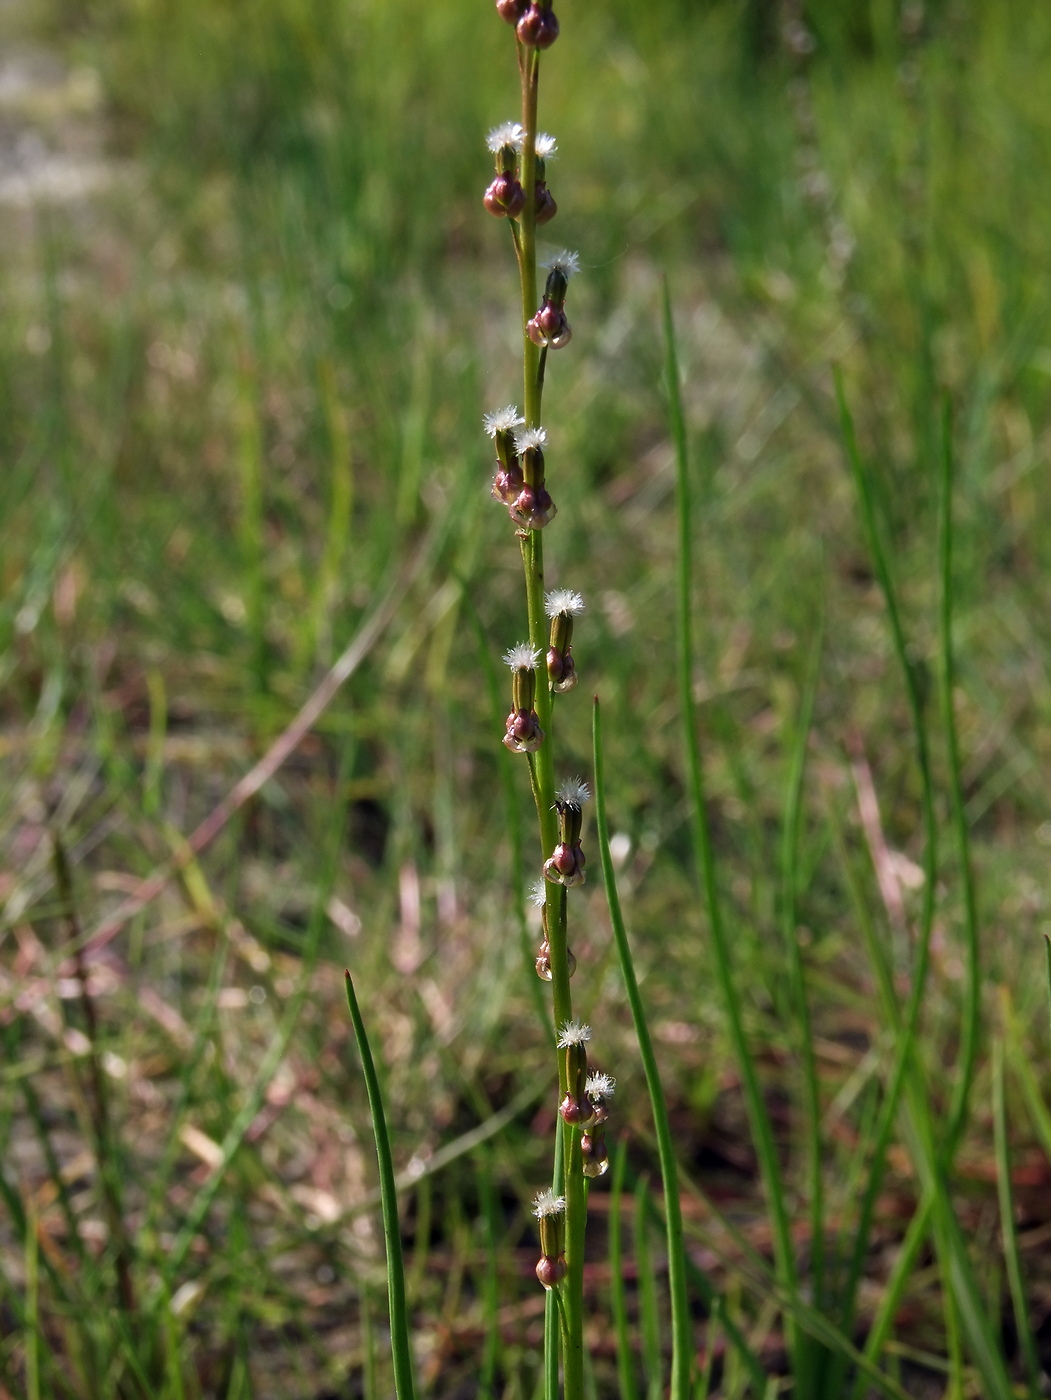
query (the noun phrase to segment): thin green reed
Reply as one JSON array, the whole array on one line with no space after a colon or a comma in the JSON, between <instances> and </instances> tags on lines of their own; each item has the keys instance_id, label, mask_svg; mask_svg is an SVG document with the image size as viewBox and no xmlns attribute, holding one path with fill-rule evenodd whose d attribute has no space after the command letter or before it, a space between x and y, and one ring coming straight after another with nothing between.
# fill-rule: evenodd
<instances>
[{"instance_id":1,"label":"thin green reed","mask_svg":"<svg viewBox=\"0 0 1051 1400\"><path fill-rule=\"evenodd\" d=\"M568 890L584 882L585 862L580 844L582 806L590 794L581 779L568 779L556 787L554 734L555 700L577 683L571 645L574 620L584 607L581 596L566 588L545 593L543 535L557 511L546 484L547 433L542 425L543 390L548 354L567 345L572 335L564 309L569 280L579 269L577 254L562 252L548 260L544 294L538 305L537 229L556 215L557 206L547 187L547 161L555 152L555 140L538 129L542 53L558 38L559 28L550 0L496 0L497 15L513 27L520 88L520 118L492 129L486 142L495 159L495 173L482 201L490 214L508 224L519 275L524 396L522 416L512 403L485 416L485 428L494 441L497 461L491 494L507 511L518 541L524 573L527 640L510 647L504 658L512 673L512 704L502 742L511 753L526 755L538 821L541 861L533 897L541 913L544 935L536 960L537 974L551 985L559 1092L559 1114L551 1188L538 1193L534 1207L542 1246L536 1274L548 1293L545 1317L545 1394L553 1400L557 1389L556 1314L564 1400L584 1400L587 1379L583 1343L583 1272L588 1180L607 1170L603 1128L614 1083L610 1076L589 1074L587 1046L591 1032L574 1017L570 981L575 963L568 944Z\"/></svg>"},{"instance_id":2,"label":"thin green reed","mask_svg":"<svg viewBox=\"0 0 1051 1400\"><path fill-rule=\"evenodd\" d=\"M725 924L707 808L693 696L692 551L692 515L686 430L681 397L677 350L669 291L665 282L663 301L666 385L672 436L675 448L679 542L677 594L678 672L681 714L684 731L694 853L703 892L718 981L728 1019L731 1041L741 1073L750 1128L759 1161L771 1224L777 1279L782 1288L793 1297L798 1293L798 1279L783 1182L772 1128L745 1030L740 996L734 978L729 936ZM794 1321L789 1320L790 1347L798 1363L801 1337ZM800 1375L797 1367L797 1381L812 1393L811 1377Z\"/></svg>"},{"instance_id":3,"label":"thin green reed","mask_svg":"<svg viewBox=\"0 0 1051 1400\"><path fill-rule=\"evenodd\" d=\"M596 698L593 708L593 763L596 803L596 820L601 863L611 921L653 1113L663 1185L672 1321L672 1351L671 1400L686 1400L690 1390L692 1352L686 1278L686 1262L676 1161L672 1134L661 1077L641 997L620 904L611 855L605 797L604 758L599 704Z\"/></svg>"},{"instance_id":4,"label":"thin green reed","mask_svg":"<svg viewBox=\"0 0 1051 1400\"><path fill-rule=\"evenodd\" d=\"M889 1139L892 1105L903 1090L909 1128L908 1143L922 1187L921 1200L875 1318L865 1348L866 1358L878 1355L927 1232L933 1233L942 1278L947 1340L953 1354L962 1338L981 1374L986 1395L1007 1398L1012 1391L1000 1347L984 1306L948 1186L952 1158L965 1118L973 1066L973 1039L979 1006L972 993L965 1011L965 1042L962 1054L962 1093L958 1087L947 1132L936 1124L925 1072L917 1050L917 1035L927 978L935 905L938 829L923 689L906 641L890 555L879 525L871 472L861 456L839 373L836 388L846 455L855 481L866 540L885 604L895 653L901 668L914 727L921 786L921 824L924 837L924 888L913 960L911 991L903 1009L884 974L885 1014L896 1039L896 1063L867 1195L873 1197ZM951 584L951 461L947 441L943 443L941 504L942 648L951 648L951 609L947 614L944 592ZM973 922L968 928L970 979L977 978L977 941ZM860 1230L852 1270L852 1290L860 1273L859 1254L865 1243ZM951 649L941 662L943 683L952 678ZM959 768L959 750L950 742L950 763ZM962 1362L952 1355L953 1375L958 1376ZM966 911L969 922L975 916L972 902ZM967 853L967 834L964 826L962 852ZM860 1376L853 1387L855 1396L861 1392Z\"/></svg>"},{"instance_id":5,"label":"thin green reed","mask_svg":"<svg viewBox=\"0 0 1051 1400\"><path fill-rule=\"evenodd\" d=\"M349 969L344 973L347 1000L366 1085L378 1162L386 1253L389 1307L396 1400L414 1400L415 1395L408 1311L405 1291L404 1268L393 1161L378 1076L350 974Z\"/></svg>"}]
</instances>

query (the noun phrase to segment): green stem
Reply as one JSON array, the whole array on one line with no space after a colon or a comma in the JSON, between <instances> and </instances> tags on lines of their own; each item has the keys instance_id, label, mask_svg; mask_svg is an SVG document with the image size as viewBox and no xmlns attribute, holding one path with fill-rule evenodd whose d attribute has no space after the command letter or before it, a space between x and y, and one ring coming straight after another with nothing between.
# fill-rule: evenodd
<instances>
[{"instance_id":1,"label":"green stem","mask_svg":"<svg viewBox=\"0 0 1051 1400\"><path fill-rule=\"evenodd\" d=\"M748 1118L767 1197L778 1283L793 1297L799 1292L795 1258L775 1140L745 1031L741 1002L734 980L730 944L723 918L696 726L692 685L693 645L690 597L692 576L691 517L685 424L682 409L674 330L668 286L665 281L663 302L667 384L672 432L676 453L679 540L678 563L678 646L680 706L685 742L694 852L704 894L717 977L727 1014L731 1040L741 1073ZM796 1354L800 1336L793 1320L789 1320L791 1351Z\"/></svg>"},{"instance_id":2,"label":"green stem","mask_svg":"<svg viewBox=\"0 0 1051 1400\"><path fill-rule=\"evenodd\" d=\"M660 1073L633 964L633 960L620 905L610 849L605 801L604 768L599 702L596 697L593 708L593 769L599 849L608 907L651 1104L657 1140L663 1190L672 1321L672 1353L671 1400L685 1400L689 1393L692 1352L691 1329L686 1282L686 1264L677 1169L671 1127Z\"/></svg>"},{"instance_id":3,"label":"green stem","mask_svg":"<svg viewBox=\"0 0 1051 1400\"><path fill-rule=\"evenodd\" d=\"M526 196L516 239L521 291L524 388L524 411L527 428L540 427L542 395L538 349L529 338L526 326L537 309L535 186L539 51L519 49L522 84L522 141L520 177ZM564 1167L562 1194L566 1197L566 1277L560 1285L564 1400L582 1400L584 1389L583 1318L583 1259L588 1187L583 1173L579 1131L559 1121ZM553 705L545 669L541 662L535 706L545 738L530 767L544 860L551 856L557 840L557 824L554 812ZM552 977L553 1008L556 1030L573 1019L566 927L566 893L563 887L552 887L545 908ZM544 606L543 541L539 530L531 530L520 536L526 591L530 646L545 655L547 647L547 621ZM567 1092L563 1062L559 1054L559 1099Z\"/></svg>"},{"instance_id":4,"label":"green stem","mask_svg":"<svg viewBox=\"0 0 1051 1400\"><path fill-rule=\"evenodd\" d=\"M955 714L955 659L952 638L953 595L953 524L952 509L954 466L948 401L942 416L939 546L941 590L939 626L942 718L947 747L952 826L955 836L963 894L966 962L966 984L960 1057L960 1070L951 1110L947 1154L949 1161L960 1141L967 1123L970 1093L975 1074L980 1028L980 979L981 975L977 902L964 800L961 760Z\"/></svg>"},{"instance_id":5,"label":"green stem","mask_svg":"<svg viewBox=\"0 0 1051 1400\"><path fill-rule=\"evenodd\" d=\"M367 1089L379 1169L382 1211L386 1249L391 1338L394 1370L396 1400L414 1400L415 1394L399 1220L393 1162L379 1082L366 1031L354 990L350 972L345 972L346 995Z\"/></svg>"}]
</instances>

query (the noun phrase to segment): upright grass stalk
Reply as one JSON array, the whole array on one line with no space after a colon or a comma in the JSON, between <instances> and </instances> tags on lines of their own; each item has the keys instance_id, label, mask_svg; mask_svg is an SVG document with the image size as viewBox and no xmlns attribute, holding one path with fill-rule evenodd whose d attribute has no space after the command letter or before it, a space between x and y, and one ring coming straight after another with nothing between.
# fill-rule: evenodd
<instances>
[{"instance_id":1,"label":"upright grass stalk","mask_svg":"<svg viewBox=\"0 0 1051 1400\"><path fill-rule=\"evenodd\" d=\"M998 1195L1004 1256L1017 1333L1031 1393L1034 1397L1040 1394L1041 1367L1029 1315L1015 1221L1005 1102L1004 1048L1002 1039L999 1035L993 1043L992 1100Z\"/></svg>"},{"instance_id":2,"label":"upright grass stalk","mask_svg":"<svg viewBox=\"0 0 1051 1400\"><path fill-rule=\"evenodd\" d=\"M344 973L347 1000L366 1085L378 1162L386 1253L389 1306L396 1400L414 1400L415 1393L399 1219L393 1161L379 1081L349 969Z\"/></svg>"},{"instance_id":3,"label":"upright grass stalk","mask_svg":"<svg viewBox=\"0 0 1051 1400\"><path fill-rule=\"evenodd\" d=\"M661 1078L634 969L633 959L620 904L610 848L605 795L605 774L599 701L596 697L593 707L593 766L595 786L596 820L601 864L611 922L653 1114L663 1187L672 1323L672 1366L670 1400L686 1400L690 1393L692 1349L686 1278L686 1266L678 1178L671 1127Z\"/></svg>"},{"instance_id":4,"label":"upright grass stalk","mask_svg":"<svg viewBox=\"0 0 1051 1400\"><path fill-rule=\"evenodd\" d=\"M810 1201L810 1256L811 1294L816 1309L822 1310L825 1290L825 1230L820 1086L808 1003L804 970L797 929L798 902L797 891L800 830L806 760L814 702L820 673L821 637L815 641L790 761L781 844L781 910L783 935L788 962L797 1045L802 1075L807 1127L807 1172ZM820 1391L828 1356L808 1337L806 1345L814 1354L808 1357L805 1369L813 1375L816 1394Z\"/></svg>"},{"instance_id":5,"label":"upright grass stalk","mask_svg":"<svg viewBox=\"0 0 1051 1400\"><path fill-rule=\"evenodd\" d=\"M949 1176L956 1137L962 1128L973 1067L964 1048L964 1091L958 1094L951 1114L949 1135L940 1143L923 1066L917 1052L917 1034L929 966L937 877L937 828L933 779L922 692L915 665L908 651L889 555L880 530L870 472L862 460L839 372L835 380L845 450L856 485L864 532L886 608L895 653L901 668L914 729L921 784L921 817L924 840L924 891L913 959L911 991L899 1019L896 997L891 1015L896 1031L906 1107L906 1137L922 1188L921 1203L893 1279L884 1296L865 1351L871 1357L874 1338L885 1333L909 1276L912 1253L920 1248L929 1217L942 1275L950 1343L958 1327L981 1374L986 1395L1002 1400L1012 1394L1000 1347L984 1307L950 1195ZM942 478L942 649L951 643L944 592L951 563L951 466L946 466L948 448L943 445ZM943 678L952 676L951 651L942 660ZM971 954L976 967L977 947L974 941ZM853 1394L861 1392L860 1375Z\"/></svg>"},{"instance_id":6,"label":"upright grass stalk","mask_svg":"<svg viewBox=\"0 0 1051 1400\"><path fill-rule=\"evenodd\" d=\"M544 881L539 886L545 937L536 964L538 973L551 984L560 1105L552 1189L537 1196L542 1255L536 1272L549 1293L545 1316L545 1390L551 1399L557 1376L554 1318L558 1309L564 1400L583 1400L586 1391L583 1339L583 1273L588 1177L605 1171L604 1105L589 1098L586 1045L591 1030L575 1020L570 982L573 966L567 935L567 887L583 882L585 860L579 846L582 802L589 794L579 779L556 789L554 750L554 697L576 682L570 647L573 614L583 605L578 595L562 591L564 607L545 594L543 530L556 512L544 479L546 434L540 422L547 353L567 343L571 333L563 311L569 276L578 269L576 254L563 253L552 259L542 304L537 303L537 224L553 216L557 208L547 190L545 162L555 143L537 130L541 52L557 39L559 27L550 0L496 0L497 14L514 27L521 100L520 120L492 130L488 144L496 159L496 174L483 199L489 214L507 219L518 267L523 357L524 418L513 404L485 418L498 458L492 492L516 525L524 576L528 642L512 648L505 658L513 673L514 700L503 743L513 752L526 753L538 823Z\"/></svg>"},{"instance_id":7,"label":"upright grass stalk","mask_svg":"<svg viewBox=\"0 0 1051 1400\"><path fill-rule=\"evenodd\" d=\"M981 1026L981 972L978 911L962 777L962 766L955 712L956 667L952 633L953 617L953 505L954 473L950 405L946 397L941 416L939 515L939 571L940 579L939 646L941 714L947 753L951 817L963 897L966 979L958 1075L955 1087L945 1152L949 1164L966 1130L970 1093L974 1078Z\"/></svg>"},{"instance_id":8,"label":"upright grass stalk","mask_svg":"<svg viewBox=\"0 0 1051 1400\"><path fill-rule=\"evenodd\" d=\"M729 940L724 922L714 849L708 818L704 779L697 733L693 692L692 561L691 498L686 430L681 398L677 350L669 291L665 281L663 297L666 385L669 398L669 419L675 451L678 530L677 597L678 674L681 716L683 725L694 854L704 897L717 977L728 1020L731 1040L742 1078L747 1113L767 1199L778 1282L793 1296L798 1290L798 1278L782 1179L773 1132L745 1031L741 1000L734 979ZM799 1361L799 1333L791 1318L787 1319L793 1356ZM806 1391L812 1391L811 1377L797 1374L797 1383Z\"/></svg>"}]
</instances>

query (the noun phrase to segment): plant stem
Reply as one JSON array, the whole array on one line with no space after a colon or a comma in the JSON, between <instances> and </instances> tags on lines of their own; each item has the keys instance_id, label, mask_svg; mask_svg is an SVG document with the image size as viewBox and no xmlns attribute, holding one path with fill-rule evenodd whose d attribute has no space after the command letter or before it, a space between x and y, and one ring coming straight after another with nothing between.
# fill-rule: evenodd
<instances>
[{"instance_id":1,"label":"plant stem","mask_svg":"<svg viewBox=\"0 0 1051 1400\"><path fill-rule=\"evenodd\" d=\"M526 326L537 308L535 193L539 52L534 49L519 50L522 91L522 137L520 177L526 196L516 239L521 290L524 388L524 411L527 428L540 427L542 395L539 348L530 340ZM587 1198L579 1131L559 1121L564 1168L562 1193L566 1199L566 1276L561 1286L564 1400L580 1400L583 1395L583 1258ZM546 740L531 758L530 771L539 824L543 859L550 858L558 837L554 811L553 714L552 695L545 668L539 673L535 707ZM545 906L556 1030L573 1019L566 926L567 905L565 888L553 885ZM520 536L526 591L530 647L546 653L547 625L544 603L544 570L542 532L531 529ZM563 1057L559 1055L559 1097L567 1092Z\"/></svg>"}]
</instances>

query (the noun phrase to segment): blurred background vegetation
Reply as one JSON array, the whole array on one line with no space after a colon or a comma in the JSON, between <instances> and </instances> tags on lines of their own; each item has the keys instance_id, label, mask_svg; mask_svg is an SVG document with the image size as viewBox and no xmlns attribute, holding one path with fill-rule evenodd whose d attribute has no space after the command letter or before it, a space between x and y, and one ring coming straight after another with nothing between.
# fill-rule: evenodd
<instances>
[{"instance_id":1,"label":"blurred background vegetation","mask_svg":"<svg viewBox=\"0 0 1051 1400\"><path fill-rule=\"evenodd\" d=\"M537 1382L542 1314L527 1204L546 1177L554 1103L519 892L536 865L525 772L501 751L499 655L525 631L518 553L506 516L487 498L491 467L481 413L519 396L515 277L507 230L483 213L487 127L517 115L511 35L484 0L41 0L0 7L0 415L2 758L0 1393L53 1396L385 1396L384 1275L366 1105L342 1000L341 967L351 964L382 1061L398 1161L420 1177L405 1194L405 1234L425 1394L532 1396ZM825 635L805 800L799 910L829 1118L828 1191L847 1205L849 1152L877 1097L882 1048L851 886L908 967L907 940L884 907L858 814L857 777L872 774L891 866L911 914L922 851L909 716L841 445L830 367L840 365L875 481L918 675L931 677L937 627L936 442L943 393L951 399L957 460L956 699L981 908L985 1030L970 1133L957 1165L958 1206L1013 1365L992 1161L988 1045L1003 1036L1022 1256L1034 1328L1051 1353L1045 1022L1051 672L1048 496L1051 9L968 0L561 0L562 39L543 60L541 125L558 136L552 242L581 251L570 299L574 343L548 367L549 581L586 594L575 650L583 684L560 708L565 762L587 774L591 691L604 701L615 848L685 1169L766 1249L756 1176L692 870L674 673L673 464L661 378L660 279L673 294L694 464L702 738L740 986L791 1178L803 1192L776 871L788 757L809 653ZM88 932L134 894L273 741L392 587L398 603L377 642L294 755L186 870L91 960L87 1003L68 957L70 907ZM581 900L576 991L617 1091L632 1181L655 1171L648 1111L598 883ZM961 1004L960 885L946 853L922 1050L948 1098ZM937 1396L946 1344L937 1270L924 1258L894 1331L903 1385ZM742 1284L694 1204L690 1243L775 1373L781 1338L768 1304ZM617 1394L608 1327L603 1194L594 1193L591 1345L598 1395ZM917 1196L904 1154L886 1182L869 1282L876 1297ZM432 1172L432 1154L510 1107L483 1146ZM720 1395L747 1393L730 1354L715 1370ZM55 882L56 835L71 867L71 898ZM140 1324L117 1287L126 1263Z\"/></svg>"}]
</instances>

